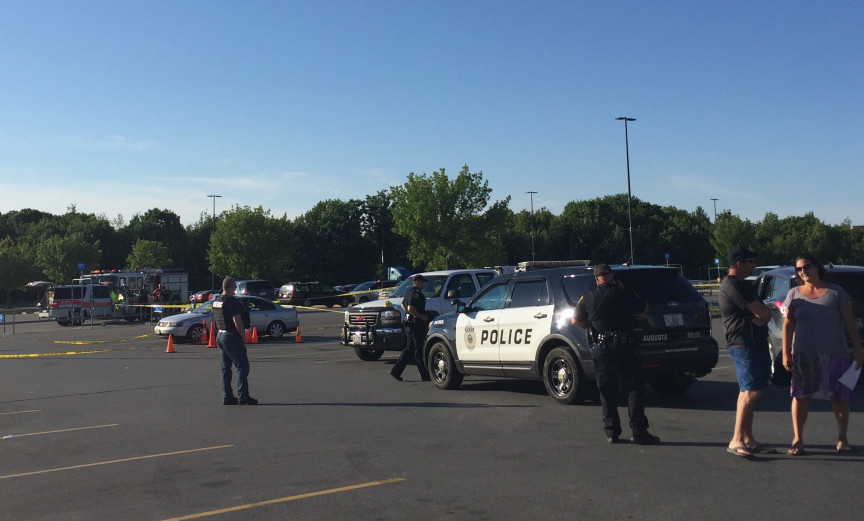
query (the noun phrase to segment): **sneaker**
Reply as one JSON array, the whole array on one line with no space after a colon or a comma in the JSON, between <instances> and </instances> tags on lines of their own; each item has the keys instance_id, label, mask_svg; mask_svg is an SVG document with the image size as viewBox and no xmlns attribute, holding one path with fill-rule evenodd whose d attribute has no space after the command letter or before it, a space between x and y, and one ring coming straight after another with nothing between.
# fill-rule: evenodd
<instances>
[{"instance_id":1,"label":"sneaker","mask_svg":"<svg viewBox=\"0 0 864 521\"><path fill-rule=\"evenodd\" d=\"M230 397L228 398L224 398L223 401L223 405L237 405L239 400L235 397Z\"/></svg>"},{"instance_id":2,"label":"sneaker","mask_svg":"<svg viewBox=\"0 0 864 521\"><path fill-rule=\"evenodd\" d=\"M620 442L620 440L618 436L610 436L606 438L607 443L614 444L616 444Z\"/></svg>"},{"instance_id":3,"label":"sneaker","mask_svg":"<svg viewBox=\"0 0 864 521\"><path fill-rule=\"evenodd\" d=\"M250 396L244 399L238 400L238 404L241 405L256 405L259 403L258 400Z\"/></svg>"},{"instance_id":4,"label":"sneaker","mask_svg":"<svg viewBox=\"0 0 864 521\"><path fill-rule=\"evenodd\" d=\"M660 437L652 435L646 431L645 432L635 435L631 438L631 442L636 444L643 445L656 445L660 443Z\"/></svg>"},{"instance_id":5,"label":"sneaker","mask_svg":"<svg viewBox=\"0 0 864 521\"><path fill-rule=\"evenodd\" d=\"M402 382L403 380L403 378L399 375L396 374L392 372L390 372L390 376L396 380Z\"/></svg>"}]
</instances>

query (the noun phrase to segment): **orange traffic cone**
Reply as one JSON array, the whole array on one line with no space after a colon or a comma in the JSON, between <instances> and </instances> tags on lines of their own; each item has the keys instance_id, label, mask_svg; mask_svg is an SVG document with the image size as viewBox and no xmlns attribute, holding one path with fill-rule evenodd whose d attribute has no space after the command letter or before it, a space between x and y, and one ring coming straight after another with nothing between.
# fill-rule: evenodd
<instances>
[{"instance_id":1,"label":"orange traffic cone","mask_svg":"<svg viewBox=\"0 0 864 521\"><path fill-rule=\"evenodd\" d=\"M255 344L259 343L259 341L256 327L253 327L251 335L251 339L250 343Z\"/></svg>"},{"instance_id":2,"label":"orange traffic cone","mask_svg":"<svg viewBox=\"0 0 864 521\"><path fill-rule=\"evenodd\" d=\"M207 344L207 348L215 348L216 346L215 335L215 323L214 326L209 329L209 339Z\"/></svg>"},{"instance_id":3,"label":"orange traffic cone","mask_svg":"<svg viewBox=\"0 0 864 521\"><path fill-rule=\"evenodd\" d=\"M303 341L302 337L300 333L300 329L299 324L296 331L295 342L296 343L302 343Z\"/></svg>"},{"instance_id":4,"label":"orange traffic cone","mask_svg":"<svg viewBox=\"0 0 864 521\"><path fill-rule=\"evenodd\" d=\"M206 346L208 343L208 330L207 325L205 320L203 323L202 321L202 332L201 339L200 343Z\"/></svg>"},{"instance_id":5,"label":"orange traffic cone","mask_svg":"<svg viewBox=\"0 0 864 521\"><path fill-rule=\"evenodd\" d=\"M175 352L173 344L173 334L169 334L168 341L166 347L166 353L173 353Z\"/></svg>"}]
</instances>

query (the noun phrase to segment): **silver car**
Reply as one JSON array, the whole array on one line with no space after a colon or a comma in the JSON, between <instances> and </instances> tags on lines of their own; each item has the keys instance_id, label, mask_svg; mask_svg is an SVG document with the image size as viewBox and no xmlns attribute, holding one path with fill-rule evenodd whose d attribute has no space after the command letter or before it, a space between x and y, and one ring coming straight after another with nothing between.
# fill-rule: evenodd
<instances>
[{"instance_id":1,"label":"silver car","mask_svg":"<svg viewBox=\"0 0 864 521\"><path fill-rule=\"evenodd\" d=\"M263 298L252 296L236 296L249 312L251 324L262 335L268 335L272 338L280 338L288 331L296 330L299 326L299 321L296 309L290 306L281 306ZM214 300L210 300L189 312L166 317L159 321L154 330L157 335L164 336L173 335L175 339L185 339L191 343L201 343L204 328L210 329L214 323L212 307Z\"/></svg>"}]
</instances>

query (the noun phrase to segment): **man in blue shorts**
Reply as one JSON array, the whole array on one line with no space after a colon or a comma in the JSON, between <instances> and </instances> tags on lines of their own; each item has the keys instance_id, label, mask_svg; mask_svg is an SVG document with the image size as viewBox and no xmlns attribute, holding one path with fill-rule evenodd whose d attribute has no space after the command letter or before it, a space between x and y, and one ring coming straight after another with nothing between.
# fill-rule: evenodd
<instances>
[{"instance_id":1,"label":"man in blue shorts","mask_svg":"<svg viewBox=\"0 0 864 521\"><path fill-rule=\"evenodd\" d=\"M739 386L735 425L733 436L726 451L738 457L750 459L756 453L773 453L777 450L760 445L753 436L753 417L755 406L770 377L770 355L768 345L768 322L771 316L770 310L759 298L751 282L744 279L752 274L755 266L755 254L747 248L738 246L728 252L729 272L721 284L719 294L719 304L724 325L728 353L734 364Z\"/></svg>"}]
</instances>

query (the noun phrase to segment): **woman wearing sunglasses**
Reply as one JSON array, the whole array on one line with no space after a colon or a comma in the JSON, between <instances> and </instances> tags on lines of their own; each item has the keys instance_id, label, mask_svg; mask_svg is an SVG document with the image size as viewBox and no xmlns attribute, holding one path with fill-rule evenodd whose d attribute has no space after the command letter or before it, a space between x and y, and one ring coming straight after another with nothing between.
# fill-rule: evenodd
<instances>
[{"instance_id":1,"label":"woman wearing sunglasses","mask_svg":"<svg viewBox=\"0 0 864 521\"><path fill-rule=\"evenodd\" d=\"M792 374L790 393L792 397L791 409L794 435L793 443L786 453L793 456L806 455L803 442L803 433L811 399L830 399L838 428L837 452L842 453L851 451L847 436L852 391L837 381L851 365L847 352L847 334L854 347L854 362L859 369L864 362L864 354L849 295L841 286L826 282L827 273L823 265L813 254L802 254L794 261L798 286L790 290L784 303L786 311L782 337L783 364Z\"/></svg>"}]
</instances>

